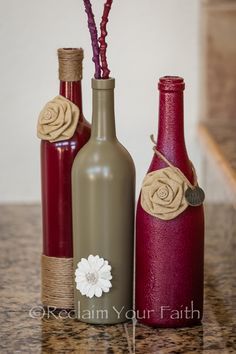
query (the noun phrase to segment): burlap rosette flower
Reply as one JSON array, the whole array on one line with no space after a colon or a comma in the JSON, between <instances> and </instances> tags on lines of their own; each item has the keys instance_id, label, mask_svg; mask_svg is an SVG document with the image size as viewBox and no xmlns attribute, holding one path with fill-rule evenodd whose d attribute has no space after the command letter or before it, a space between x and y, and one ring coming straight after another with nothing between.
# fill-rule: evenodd
<instances>
[{"instance_id":1,"label":"burlap rosette flower","mask_svg":"<svg viewBox=\"0 0 236 354\"><path fill-rule=\"evenodd\" d=\"M188 206L188 204L185 198L185 192L188 187L187 185L175 170L171 167L167 167L147 174L142 184L141 201L142 208L148 213L163 220L169 220L173 219L183 212Z\"/></svg>"},{"instance_id":2,"label":"burlap rosette flower","mask_svg":"<svg viewBox=\"0 0 236 354\"><path fill-rule=\"evenodd\" d=\"M47 103L41 112L39 116L37 130L37 136L43 140L47 140L51 142L55 142L63 140L68 140L73 136L77 126L79 118L80 111L78 107L72 102L64 97L60 95Z\"/></svg>"}]
</instances>

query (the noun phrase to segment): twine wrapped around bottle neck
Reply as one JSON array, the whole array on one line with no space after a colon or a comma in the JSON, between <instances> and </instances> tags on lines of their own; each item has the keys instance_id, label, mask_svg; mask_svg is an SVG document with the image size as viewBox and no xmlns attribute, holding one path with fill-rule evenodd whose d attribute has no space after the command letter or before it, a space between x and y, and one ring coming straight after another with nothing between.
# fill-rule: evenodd
<instances>
[{"instance_id":1,"label":"twine wrapped around bottle neck","mask_svg":"<svg viewBox=\"0 0 236 354\"><path fill-rule=\"evenodd\" d=\"M82 78L82 63L84 55L83 53L83 49L79 48L62 48L58 49L59 71L59 80L64 81L72 82L75 81L80 81Z\"/></svg>"}]
</instances>

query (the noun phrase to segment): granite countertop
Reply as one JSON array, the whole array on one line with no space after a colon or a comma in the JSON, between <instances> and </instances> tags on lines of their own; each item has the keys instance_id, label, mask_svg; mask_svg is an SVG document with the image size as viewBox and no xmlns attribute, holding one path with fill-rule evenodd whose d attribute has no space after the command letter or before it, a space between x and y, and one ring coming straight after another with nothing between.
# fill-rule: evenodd
<instances>
[{"instance_id":1,"label":"granite countertop","mask_svg":"<svg viewBox=\"0 0 236 354\"><path fill-rule=\"evenodd\" d=\"M228 205L207 205L206 212L206 246L205 269L205 308L203 324L197 327L178 329L154 329L138 324L134 327L132 323L113 326L95 326L82 323L61 314L60 318L54 314L43 316L40 300L40 268L41 234L40 207L31 205L27 206L0 206L0 238L1 242L0 265L1 328L0 335L0 353L81 353L173 353L236 353L236 341L235 337L236 321L235 311L236 307L236 258L236 228L235 221L236 211Z\"/></svg>"}]
</instances>

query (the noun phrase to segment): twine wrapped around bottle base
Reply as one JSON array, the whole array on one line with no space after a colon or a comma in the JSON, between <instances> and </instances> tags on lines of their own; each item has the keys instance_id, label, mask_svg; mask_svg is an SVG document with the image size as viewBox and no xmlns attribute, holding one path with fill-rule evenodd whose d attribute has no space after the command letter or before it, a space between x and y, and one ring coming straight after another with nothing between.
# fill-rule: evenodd
<instances>
[{"instance_id":1,"label":"twine wrapped around bottle base","mask_svg":"<svg viewBox=\"0 0 236 354\"><path fill-rule=\"evenodd\" d=\"M73 309L74 305L73 270L73 258L64 258L50 257L42 255L41 261L42 277L42 292L41 296L42 300L42 305L50 307L55 307L61 309Z\"/></svg>"}]
</instances>

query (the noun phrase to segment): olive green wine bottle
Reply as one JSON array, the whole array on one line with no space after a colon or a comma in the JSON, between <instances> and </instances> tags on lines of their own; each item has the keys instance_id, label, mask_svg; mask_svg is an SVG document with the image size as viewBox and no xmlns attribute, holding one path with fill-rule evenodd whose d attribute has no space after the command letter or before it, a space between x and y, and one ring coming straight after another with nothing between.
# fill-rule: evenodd
<instances>
[{"instance_id":1,"label":"olive green wine bottle","mask_svg":"<svg viewBox=\"0 0 236 354\"><path fill-rule=\"evenodd\" d=\"M113 324L126 321L132 316L133 269L134 217L135 195L135 168L132 158L125 148L119 142L116 136L114 106L114 95L115 79L102 80L92 79L93 99L92 131L90 140L80 151L75 158L72 171L73 226L73 242L75 281L75 305L76 317L82 321L97 324Z\"/></svg>"}]
</instances>

